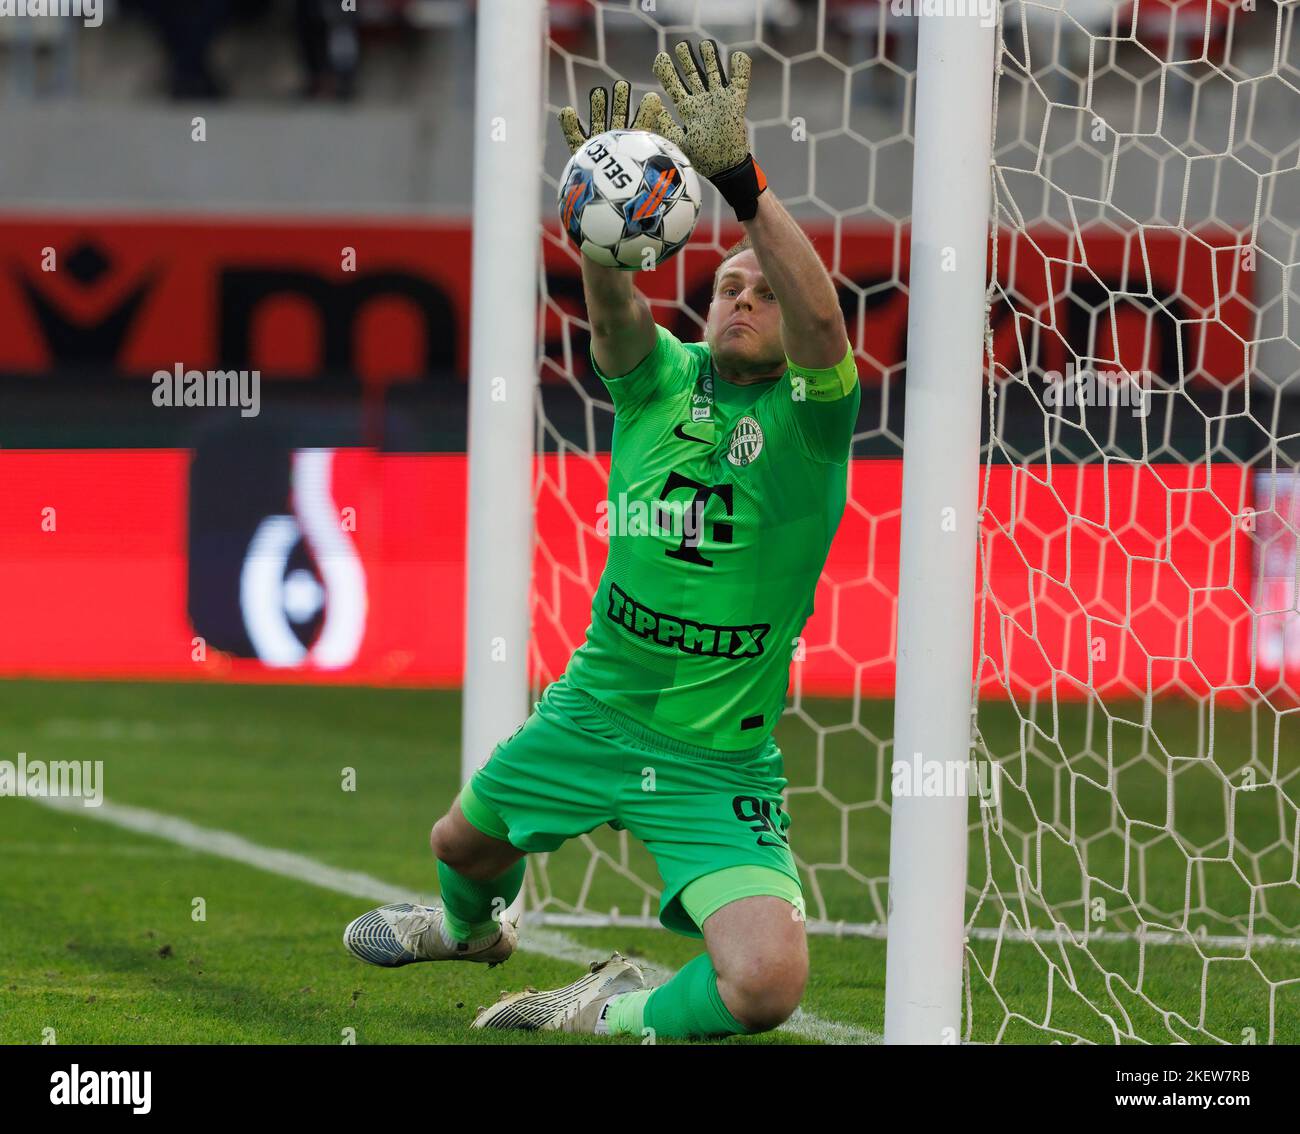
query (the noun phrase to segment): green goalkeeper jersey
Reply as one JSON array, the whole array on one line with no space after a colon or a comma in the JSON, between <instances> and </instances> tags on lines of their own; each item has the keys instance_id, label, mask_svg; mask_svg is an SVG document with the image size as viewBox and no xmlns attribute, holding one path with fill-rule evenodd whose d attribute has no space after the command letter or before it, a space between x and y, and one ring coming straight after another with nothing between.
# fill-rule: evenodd
<instances>
[{"instance_id":1,"label":"green goalkeeper jersey","mask_svg":"<svg viewBox=\"0 0 1300 1134\"><path fill-rule=\"evenodd\" d=\"M814 590L846 502L847 464L860 395L851 347L837 366L818 371L790 364L781 378L742 386L717 377L707 343L685 344L658 326L655 348L634 370L616 379L600 374L616 406L608 494L600 527L608 530L608 557L594 600L585 643L574 653L566 672L568 683L650 731L694 746L729 752L752 749L766 741L784 707L790 666L813 605Z\"/></svg>"}]
</instances>

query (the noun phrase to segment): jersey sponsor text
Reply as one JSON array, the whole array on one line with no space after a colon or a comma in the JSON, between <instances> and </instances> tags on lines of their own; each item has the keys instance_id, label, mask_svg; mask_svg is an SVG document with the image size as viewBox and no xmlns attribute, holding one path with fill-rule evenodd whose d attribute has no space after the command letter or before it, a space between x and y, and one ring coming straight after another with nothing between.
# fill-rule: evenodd
<instances>
[{"instance_id":1,"label":"jersey sponsor text","mask_svg":"<svg viewBox=\"0 0 1300 1134\"><path fill-rule=\"evenodd\" d=\"M757 624L742 626L722 626L700 623L689 619L656 612L632 599L616 585L610 583L608 617L636 635L688 654L736 658L759 656L763 653L763 638L770 629L770 624Z\"/></svg>"}]
</instances>

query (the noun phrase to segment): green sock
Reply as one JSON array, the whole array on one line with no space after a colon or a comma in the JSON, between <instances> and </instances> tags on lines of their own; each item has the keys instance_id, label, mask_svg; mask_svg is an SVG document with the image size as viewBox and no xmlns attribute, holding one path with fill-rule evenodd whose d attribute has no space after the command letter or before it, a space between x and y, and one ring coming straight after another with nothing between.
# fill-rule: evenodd
<instances>
[{"instance_id":1,"label":"green sock","mask_svg":"<svg viewBox=\"0 0 1300 1134\"><path fill-rule=\"evenodd\" d=\"M447 933L457 941L469 941L495 933L499 925L492 913L499 916L514 900L521 889L526 867L526 859L522 858L497 878L482 882L470 880L440 861L436 865Z\"/></svg>"},{"instance_id":2,"label":"green sock","mask_svg":"<svg viewBox=\"0 0 1300 1134\"><path fill-rule=\"evenodd\" d=\"M612 999L605 1020L611 1034L643 1035L648 1028L656 1037L669 1038L745 1034L749 1031L736 1020L724 1003L718 989L717 976L707 952L692 959L667 983L655 989L624 994Z\"/></svg>"}]
</instances>

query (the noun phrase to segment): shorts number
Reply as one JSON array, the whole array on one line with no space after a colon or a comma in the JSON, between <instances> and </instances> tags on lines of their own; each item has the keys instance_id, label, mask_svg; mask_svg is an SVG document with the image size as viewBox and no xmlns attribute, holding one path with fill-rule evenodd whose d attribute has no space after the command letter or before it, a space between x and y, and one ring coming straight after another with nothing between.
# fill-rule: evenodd
<instances>
[{"instance_id":1,"label":"shorts number","mask_svg":"<svg viewBox=\"0 0 1300 1134\"><path fill-rule=\"evenodd\" d=\"M751 830L757 833L757 846L779 847L787 845L789 841L782 831L780 804L775 807L767 800L762 800L757 797L741 795L733 798L733 810L737 819L749 825ZM772 820L775 809L776 821ZM767 836L776 836L774 840Z\"/></svg>"}]
</instances>

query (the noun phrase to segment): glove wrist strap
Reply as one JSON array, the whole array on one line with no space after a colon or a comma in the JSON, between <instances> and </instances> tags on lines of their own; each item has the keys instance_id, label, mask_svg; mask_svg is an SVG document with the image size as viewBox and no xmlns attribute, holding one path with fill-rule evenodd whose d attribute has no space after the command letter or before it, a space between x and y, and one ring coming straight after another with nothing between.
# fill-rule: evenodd
<instances>
[{"instance_id":1,"label":"glove wrist strap","mask_svg":"<svg viewBox=\"0 0 1300 1134\"><path fill-rule=\"evenodd\" d=\"M750 153L741 162L719 173L713 175L710 180L734 211L739 221L750 221L756 215L758 198L767 188L767 180L761 168Z\"/></svg>"}]
</instances>

